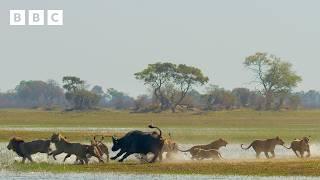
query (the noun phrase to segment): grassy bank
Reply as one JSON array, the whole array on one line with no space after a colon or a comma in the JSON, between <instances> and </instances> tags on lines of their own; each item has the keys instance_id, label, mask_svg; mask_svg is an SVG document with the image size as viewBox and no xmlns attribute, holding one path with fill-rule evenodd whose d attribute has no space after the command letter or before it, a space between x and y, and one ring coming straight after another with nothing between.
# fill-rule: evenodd
<instances>
[{"instance_id":1,"label":"grassy bank","mask_svg":"<svg viewBox=\"0 0 320 180\"><path fill-rule=\"evenodd\" d=\"M184 162L168 163L143 164L131 163L130 162L124 163L88 164L90 165L63 165L42 163L26 164L16 163L9 167L9 170L32 172L51 172L56 173L79 172L113 172L147 174L195 174L212 175L216 174L223 175L243 175L266 176L320 176L320 159L313 159L305 160L293 159L291 160L264 160L258 161L254 160L250 161L240 161L202 162L194 162L188 161Z\"/></svg>"},{"instance_id":2,"label":"grassy bank","mask_svg":"<svg viewBox=\"0 0 320 180\"><path fill-rule=\"evenodd\" d=\"M183 113L158 113L136 114L123 111L116 111L106 110L83 112L71 112L10 109L2 109L0 112L0 141L7 141L10 137L14 135L23 137L28 140L40 138L48 138L54 132L60 131L72 141L86 141L92 138L93 134L101 134L109 136L113 134L121 135L127 131L107 130L101 130L90 131L86 129L90 127L97 128L126 128L141 129L145 128L151 121L155 124L162 128L165 134L169 132L173 135L174 139L182 143L204 143L220 137L227 139L230 143L237 142L248 142L255 138L264 138L273 137L277 135L281 136L285 140L291 140L297 137L311 135L313 140L317 141L320 137L320 111L298 111L276 112L259 112L248 110L225 111L204 113L205 114ZM32 130L26 130L22 128L36 128ZM62 129L68 127L70 131ZM81 130L76 130L76 128L81 128ZM45 130L41 128L50 128Z\"/></svg>"},{"instance_id":3,"label":"grassy bank","mask_svg":"<svg viewBox=\"0 0 320 180\"><path fill-rule=\"evenodd\" d=\"M276 112L260 112L249 110L221 111L215 112L210 112L201 114L189 113L151 113L137 114L124 111L116 111L106 110L82 112L72 112L50 111L10 109L6 110L1 109L0 112L0 126L5 127L87 127L133 127L137 128L146 127L151 121L163 128L169 127L186 128L241 128L258 128L256 127L272 128L276 127L281 128L320 128L320 111L316 110L312 111L298 111Z\"/></svg>"}]
</instances>

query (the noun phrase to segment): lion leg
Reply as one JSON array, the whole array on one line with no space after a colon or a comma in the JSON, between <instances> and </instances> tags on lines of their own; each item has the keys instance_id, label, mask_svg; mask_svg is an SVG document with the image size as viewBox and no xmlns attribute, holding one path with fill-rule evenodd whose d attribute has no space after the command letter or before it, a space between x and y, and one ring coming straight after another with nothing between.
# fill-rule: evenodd
<instances>
[{"instance_id":1,"label":"lion leg","mask_svg":"<svg viewBox=\"0 0 320 180\"><path fill-rule=\"evenodd\" d=\"M267 159L268 158L269 160L270 157L268 153L269 152L264 152L264 153Z\"/></svg>"},{"instance_id":2,"label":"lion leg","mask_svg":"<svg viewBox=\"0 0 320 180\"><path fill-rule=\"evenodd\" d=\"M162 161L163 157L162 154L163 152L162 151L158 154L159 160L160 161Z\"/></svg>"},{"instance_id":3,"label":"lion leg","mask_svg":"<svg viewBox=\"0 0 320 180\"><path fill-rule=\"evenodd\" d=\"M299 152L301 156L301 158L304 158L304 151L299 151Z\"/></svg>"},{"instance_id":4,"label":"lion leg","mask_svg":"<svg viewBox=\"0 0 320 180\"><path fill-rule=\"evenodd\" d=\"M270 158L275 158L275 152L274 151L275 150L271 151L272 157Z\"/></svg>"},{"instance_id":5,"label":"lion leg","mask_svg":"<svg viewBox=\"0 0 320 180\"><path fill-rule=\"evenodd\" d=\"M167 159L171 159L172 157L172 153L171 152L167 152L166 157Z\"/></svg>"},{"instance_id":6,"label":"lion leg","mask_svg":"<svg viewBox=\"0 0 320 180\"><path fill-rule=\"evenodd\" d=\"M310 149L307 149L307 156L305 157L309 158L311 156Z\"/></svg>"},{"instance_id":7,"label":"lion leg","mask_svg":"<svg viewBox=\"0 0 320 180\"><path fill-rule=\"evenodd\" d=\"M299 154L294 150L293 151L298 158L300 158Z\"/></svg>"},{"instance_id":8,"label":"lion leg","mask_svg":"<svg viewBox=\"0 0 320 180\"><path fill-rule=\"evenodd\" d=\"M99 163L104 163L104 162L101 157L102 156L97 155L93 155L99 160Z\"/></svg>"},{"instance_id":9,"label":"lion leg","mask_svg":"<svg viewBox=\"0 0 320 180\"><path fill-rule=\"evenodd\" d=\"M260 153L262 152L256 152L256 159L260 159Z\"/></svg>"},{"instance_id":10,"label":"lion leg","mask_svg":"<svg viewBox=\"0 0 320 180\"><path fill-rule=\"evenodd\" d=\"M109 162L110 156L109 158L109 153L107 153L109 152L105 153L107 157L107 162Z\"/></svg>"},{"instance_id":11,"label":"lion leg","mask_svg":"<svg viewBox=\"0 0 320 180\"><path fill-rule=\"evenodd\" d=\"M199 161L200 159L201 161L201 157L199 155L195 155L194 157L193 155L193 158Z\"/></svg>"}]
</instances>

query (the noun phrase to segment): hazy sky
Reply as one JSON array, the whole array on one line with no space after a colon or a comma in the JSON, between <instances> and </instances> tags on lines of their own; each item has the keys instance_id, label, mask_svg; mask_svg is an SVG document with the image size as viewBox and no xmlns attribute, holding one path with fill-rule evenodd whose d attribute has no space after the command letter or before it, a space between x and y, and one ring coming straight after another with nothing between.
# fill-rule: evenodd
<instances>
[{"instance_id":1,"label":"hazy sky","mask_svg":"<svg viewBox=\"0 0 320 180\"><path fill-rule=\"evenodd\" d=\"M203 70L204 74L210 77L210 83L228 88L248 86L254 88L249 83L252 79L252 74L243 67L245 57L259 51L274 54L292 63L297 73L303 77L303 81L296 90L320 89L319 77L320 55L320 1L316 0L301 1L285 0L222 0L218 1L212 0L112 0L30 0L26 1L16 0L0 0L0 88L2 92L13 88L21 80L39 80L56 79L60 84L63 75L74 75L82 78L92 85L98 84L103 85L104 89L112 87L134 95L146 92L143 82L135 80L133 74L145 68L148 64L160 61L167 61L195 66ZM64 26L58 27L32 27L28 26L20 27L9 26L9 9L64 9Z\"/></svg>"}]
</instances>

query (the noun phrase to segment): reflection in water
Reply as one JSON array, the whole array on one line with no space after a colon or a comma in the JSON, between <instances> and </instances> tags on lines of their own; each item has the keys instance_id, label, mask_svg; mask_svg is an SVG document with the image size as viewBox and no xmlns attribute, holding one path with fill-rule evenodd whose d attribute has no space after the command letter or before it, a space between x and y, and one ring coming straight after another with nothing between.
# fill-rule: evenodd
<instances>
[{"instance_id":1,"label":"reflection in water","mask_svg":"<svg viewBox=\"0 0 320 180\"><path fill-rule=\"evenodd\" d=\"M253 180L268 180L285 179L292 180L299 179L314 180L319 178L311 177L264 177L242 176L222 176L216 175L218 176L188 175L147 175L129 174L107 173L64 173L60 174L46 173L21 173L1 171L0 174L0 180L5 179L36 179L34 180L43 179L54 179L75 180L84 179L88 180L95 179L102 179L115 180L122 179L120 180L143 179L152 179L152 180L156 179L177 180L191 180L196 179L202 180L217 179L240 180L244 179Z\"/></svg>"}]
</instances>

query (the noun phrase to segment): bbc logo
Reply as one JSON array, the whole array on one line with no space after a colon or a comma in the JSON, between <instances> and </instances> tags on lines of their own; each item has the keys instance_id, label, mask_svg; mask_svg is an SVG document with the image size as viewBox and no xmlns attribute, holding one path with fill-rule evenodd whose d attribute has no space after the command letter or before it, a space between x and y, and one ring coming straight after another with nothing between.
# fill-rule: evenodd
<instances>
[{"instance_id":1,"label":"bbc logo","mask_svg":"<svg viewBox=\"0 0 320 180\"><path fill-rule=\"evenodd\" d=\"M35 25L42 26L46 24L46 25L55 26L53 25L59 26L63 25L63 10L47 10L45 15L45 10L28 10L27 16L26 14L26 10L10 10L10 25L14 26L18 26L31 25L31 26Z\"/></svg>"}]
</instances>

